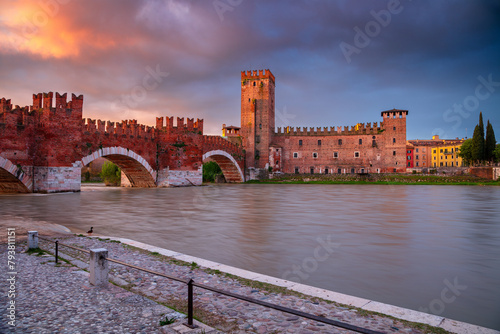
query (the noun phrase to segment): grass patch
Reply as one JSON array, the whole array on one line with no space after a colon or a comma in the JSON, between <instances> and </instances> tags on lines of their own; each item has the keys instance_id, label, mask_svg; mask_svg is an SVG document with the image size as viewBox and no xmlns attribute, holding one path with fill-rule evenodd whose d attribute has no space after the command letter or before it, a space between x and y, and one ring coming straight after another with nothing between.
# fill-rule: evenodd
<instances>
[{"instance_id":1,"label":"grass patch","mask_svg":"<svg viewBox=\"0 0 500 334\"><path fill-rule=\"evenodd\" d=\"M174 317L171 318L165 317L165 320L160 320L159 325L162 326L169 325L175 322L176 320L176 318Z\"/></svg>"},{"instance_id":2,"label":"grass patch","mask_svg":"<svg viewBox=\"0 0 500 334\"><path fill-rule=\"evenodd\" d=\"M459 175L447 176L424 174L371 174L367 175L347 174L331 174L327 175L315 174L309 175L303 174L299 175L295 174L288 174L273 179L255 180L247 181L247 183L254 184L364 184L393 185L469 185L484 186L489 185L496 186L500 186L500 180L496 181L483 179L468 175Z\"/></svg>"},{"instance_id":3,"label":"grass patch","mask_svg":"<svg viewBox=\"0 0 500 334\"><path fill-rule=\"evenodd\" d=\"M29 255L32 255L41 256L45 254L50 254L50 253L42 249L38 248L32 248L34 249L29 249L25 252Z\"/></svg>"}]
</instances>

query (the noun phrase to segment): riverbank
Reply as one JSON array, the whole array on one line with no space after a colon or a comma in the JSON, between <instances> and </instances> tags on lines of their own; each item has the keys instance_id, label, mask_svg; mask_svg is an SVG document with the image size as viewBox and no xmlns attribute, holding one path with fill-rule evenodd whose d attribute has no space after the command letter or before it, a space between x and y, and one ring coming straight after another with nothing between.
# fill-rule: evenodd
<instances>
[{"instance_id":1,"label":"riverbank","mask_svg":"<svg viewBox=\"0 0 500 334\"><path fill-rule=\"evenodd\" d=\"M366 174L362 175L354 174L329 174L325 175L317 174L286 174L282 175L274 175L271 179L251 180L246 183L269 184L367 184L390 185L473 185L486 186L484 185L500 186L500 180L495 181L468 175L452 175L448 176L425 174Z\"/></svg>"},{"instance_id":2,"label":"riverbank","mask_svg":"<svg viewBox=\"0 0 500 334\"><path fill-rule=\"evenodd\" d=\"M175 311L186 312L186 285L110 263L111 285L107 288L96 288L88 285L88 273L74 266L88 263L88 255L61 247L60 254L69 261L54 267L53 258L19 253L19 261L23 264L18 273L20 284L18 291L19 320L17 329L40 333L49 332L98 332L104 328L105 333L109 328L124 332L157 333L168 332L166 328L159 325L161 320L184 317ZM446 329L459 333L499 333L491 330L438 317L365 300L274 278L203 260L130 240L79 236L58 234L61 242L86 249L97 248L107 248L111 258L182 278L192 278L198 282L228 291L359 326L388 333L447 333ZM345 333L346 331L258 306L195 288L195 317L202 322L225 333ZM422 321L434 321L436 326L397 319L418 315ZM41 240L41 248L53 253L53 245ZM26 251L26 244L21 240L18 244L18 251ZM394 317L381 314L393 311ZM0 248L4 252L6 247L4 243ZM183 320L177 320L174 326ZM336 302L341 297L342 303Z\"/></svg>"}]
</instances>

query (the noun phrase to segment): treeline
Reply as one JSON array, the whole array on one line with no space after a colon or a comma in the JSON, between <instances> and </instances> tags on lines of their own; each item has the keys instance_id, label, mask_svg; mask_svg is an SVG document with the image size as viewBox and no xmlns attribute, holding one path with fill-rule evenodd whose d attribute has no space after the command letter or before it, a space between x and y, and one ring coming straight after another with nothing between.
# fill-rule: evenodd
<instances>
[{"instance_id":1,"label":"treeline","mask_svg":"<svg viewBox=\"0 0 500 334\"><path fill-rule=\"evenodd\" d=\"M480 112L479 121L474 130L473 137L463 142L458 155L462 158L467 165L482 165L495 163L500 161L500 144L496 144L496 140L493 128L489 120L488 120L485 134L482 112Z\"/></svg>"}]
</instances>

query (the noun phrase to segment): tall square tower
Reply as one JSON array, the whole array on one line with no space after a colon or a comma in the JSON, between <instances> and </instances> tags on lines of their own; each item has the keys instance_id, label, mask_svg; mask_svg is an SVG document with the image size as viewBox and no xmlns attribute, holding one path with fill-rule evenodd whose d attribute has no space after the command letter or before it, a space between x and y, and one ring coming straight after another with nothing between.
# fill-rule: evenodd
<instances>
[{"instance_id":1,"label":"tall square tower","mask_svg":"<svg viewBox=\"0 0 500 334\"><path fill-rule=\"evenodd\" d=\"M242 145L246 152L246 167L265 168L267 161L268 151L274 135L275 127L275 78L269 69L256 71L245 71L241 72L241 129Z\"/></svg>"}]
</instances>

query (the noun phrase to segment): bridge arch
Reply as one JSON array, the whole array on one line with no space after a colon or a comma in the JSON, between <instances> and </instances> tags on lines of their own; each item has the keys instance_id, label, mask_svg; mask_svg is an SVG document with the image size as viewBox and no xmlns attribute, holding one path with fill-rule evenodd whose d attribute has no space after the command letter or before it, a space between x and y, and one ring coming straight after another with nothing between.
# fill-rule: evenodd
<instances>
[{"instance_id":1,"label":"bridge arch","mask_svg":"<svg viewBox=\"0 0 500 334\"><path fill-rule=\"evenodd\" d=\"M107 147L100 149L81 159L82 166L85 166L96 159L102 157L107 159L117 165L127 177L132 187L156 187L156 172L145 159L138 154L128 149L121 147Z\"/></svg>"},{"instance_id":2,"label":"bridge arch","mask_svg":"<svg viewBox=\"0 0 500 334\"><path fill-rule=\"evenodd\" d=\"M233 156L226 152L221 150L213 150L203 154L202 159L204 163L208 161L215 161L220 167L225 177L227 182L244 182L245 180L244 175L238 163Z\"/></svg>"},{"instance_id":3,"label":"bridge arch","mask_svg":"<svg viewBox=\"0 0 500 334\"><path fill-rule=\"evenodd\" d=\"M11 193L14 192L27 193L33 191L33 182L31 177L19 166L12 163L11 161L0 156L0 192L7 192Z\"/></svg>"}]
</instances>

